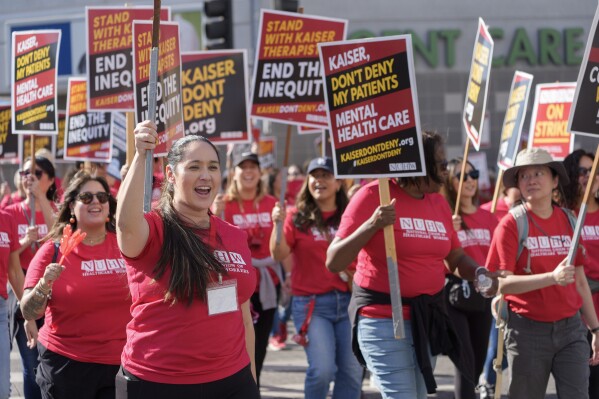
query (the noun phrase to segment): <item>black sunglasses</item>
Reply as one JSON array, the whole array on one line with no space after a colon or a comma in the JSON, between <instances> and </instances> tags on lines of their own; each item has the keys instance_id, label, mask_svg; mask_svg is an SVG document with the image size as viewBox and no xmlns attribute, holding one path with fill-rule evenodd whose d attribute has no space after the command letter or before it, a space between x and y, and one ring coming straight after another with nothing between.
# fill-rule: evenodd
<instances>
[{"instance_id":1,"label":"black sunglasses","mask_svg":"<svg viewBox=\"0 0 599 399\"><path fill-rule=\"evenodd\" d=\"M592 168L579 167L578 170L578 174L579 176L583 176L585 177L589 176Z\"/></svg>"},{"instance_id":2,"label":"black sunglasses","mask_svg":"<svg viewBox=\"0 0 599 399\"><path fill-rule=\"evenodd\" d=\"M478 180L480 174L479 170L474 169L469 172L466 173L464 177L464 180L467 180L468 176L474 180ZM461 173L459 172L454 176L458 179L460 179L461 175Z\"/></svg>"},{"instance_id":3,"label":"black sunglasses","mask_svg":"<svg viewBox=\"0 0 599 399\"><path fill-rule=\"evenodd\" d=\"M76 198L81 202L84 204L90 204L93 200L94 195L102 205L107 202L108 202L109 198L109 194L105 192L92 193L90 192L83 192L78 194Z\"/></svg>"},{"instance_id":4,"label":"black sunglasses","mask_svg":"<svg viewBox=\"0 0 599 399\"><path fill-rule=\"evenodd\" d=\"M31 173L32 172L28 169L26 170L20 170L19 173L20 176L23 177L29 176ZM41 179L42 175L43 175L43 171L39 169L34 170L34 174L38 180Z\"/></svg>"}]
</instances>

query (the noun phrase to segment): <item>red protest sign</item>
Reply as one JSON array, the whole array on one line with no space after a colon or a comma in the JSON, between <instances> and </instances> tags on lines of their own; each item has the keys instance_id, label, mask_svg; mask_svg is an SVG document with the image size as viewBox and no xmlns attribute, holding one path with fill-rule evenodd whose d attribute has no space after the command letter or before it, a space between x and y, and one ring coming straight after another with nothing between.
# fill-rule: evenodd
<instances>
[{"instance_id":1,"label":"red protest sign","mask_svg":"<svg viewBox=\"0 0 599 399\"><path fill-rule=\"evenodd\" d=\"M247 103L247 50L224 50L220 51L193 52L181 54L182 66L182 76L183 110L185 129L185 135L194 134L201 135L211 140L213 144L246 143L250 141L250 124Z\"/></svg>"},{"instance_id":2,"label":"red protest sign","mask_svg":"<svg viewBox=\"0 0 599 399\"><path fill-rule=\"evenodd\" d=\"M421 176L426 174L420 126L416 85L414 70L411 36L403 35L369 40L355 40L343 42L319 44L320 56L324 67L325 93L333 146L336 176L353 178L413 176Z\"/></svg>"},{"instance_id":3,"label":"red protest sign","mask_svg":"<svg viewBox=\"0 0 599 399\"><path fill-rule=\"evenodd\" d=\"M160 25L159 54L157 84L156 121L158 129L158 144L154 152L154 157L165 156L170 148L171 143L184 135L184 125L182 108L181 69L181 62L179 40L179 27L177 23L163 21ZM134 21L133 27L134 45L134 78L136 119L138 123L148 118L148 94L150 63L150 56L152 32L152 21Z\"/></svg>"},{"instance_id":4,"label":"red protest sign","mask_svg":"<svg viewBox=\"0 0 599 399\"><path fill-rule=\"evenodd\" d=\"M479 18L478 28L474 48L463 114L463 123L469 138L477 152L480 147L483 129L483 124L485 120L485 112L489 80L494 43L482 18Z\"/></svg>"},{"instance_id":5,"label":"red protest sign","mask_svg":"<svg viewBox=\"0 0 599 399\"><path fill-rule=\"evenodd\" d=\"M513 166L520 147L520 139L525 116L530 89L532 85L533 75L528 74L517 70L514 75L509 96L508 104L502 130L500 147L497 164L500 168L504 170Z\"/></svg>"},{"instance_id":6,"label":"red protest sign","mask_svg":"<svg viewBox=\"0 0 599 399\"><path fill-rule=\"evenodd\" d=\"M254 72L251 112L252 117L260 118L290 124L326 127L327 122L321 76L321 70L317 47L318 43L344 40L348 21L279 11L262 10L260 22L259 35Z\"/></svg>"},{"instance_id":7,"label":"red protest sign","mask_svg":"<svg viewBox=\"0 0 599 399\"><path fill-rule=\"evenodd\" d=\"M133 68L132 43L132 26L133 20L152 20L153 14L153 7L86 7L86 36L87 50L86 54L88 89L88 110L119 111L134 111L134 96L132 72ZM162 8L160 18L165 21L169 20L170 14L170 8Z\"/></svg>"},{"instance_id":8,"label":"red protest sign","mask_svg":"<svg viewBox=\"0 0 599 399\"><path fill-rule=\"evenodd\" d=\"M57 134L57 71L58 53L61 34L61 30L41 30L37 31L21 31L12 33L11 72L11 101L13 113L12 122L12 130L14 134L42 134L53 135Z\"/></svg>"},{"instance_id":9,"label":"red protest sign","mask_svg":"<svg viewBox=\"0 0 599 399\"><path fill-rule=\"evenodd\" d=\"M112 141L111 136L111 120L112 114L109 112L87 112L87 82L85 78L69 78L68 86L67 109L66 127L63 156L65 160L74 160L110 163L112 155L111 150Z\"/></svg>"},{"instance_id":10,"label":"red protest sign","mask_svg":"<svg viewBox=\"0 0 599 399\"><path fill-rule=\"evenodd\" d=\"M538 147L546 149L552 156L554 160L562 160L573 150L574 138L567 130L568 120L576 88L576 82L571 82L567 83L558 83L540 84L536 85L535 99L531 119L528 145L529 149Z\"/></svg>"}]
</instances>

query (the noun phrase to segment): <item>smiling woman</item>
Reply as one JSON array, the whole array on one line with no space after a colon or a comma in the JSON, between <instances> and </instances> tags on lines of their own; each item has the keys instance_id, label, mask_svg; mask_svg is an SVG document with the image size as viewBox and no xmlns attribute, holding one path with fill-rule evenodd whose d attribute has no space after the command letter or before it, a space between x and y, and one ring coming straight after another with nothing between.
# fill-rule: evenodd
<instances>
[{"instance_id":1,"label":"smiling woman","mask_svg":"<svg viewBox=\"0 0 599 399\"><path fill-rule=\"evenodd\" d=\"M212 214L209 210L220 186L220 164L217 149L204 137L190 135L174 142L167 156L166 178L158 206L148 213L143 213L144 166L146 150L155 148L157 141L156 125L146 120L135 128L136 153L129 171L120 189L117 213L117 234L120 248L125 258L132 305L133 320L127 326L127 340L121 357L122 367L116 378L116 398L138 398L148 399L169 397L188 398L258 398L254 364L254 335L249 299L257 282L245 234Z\"/></svg>"}]
</instances>

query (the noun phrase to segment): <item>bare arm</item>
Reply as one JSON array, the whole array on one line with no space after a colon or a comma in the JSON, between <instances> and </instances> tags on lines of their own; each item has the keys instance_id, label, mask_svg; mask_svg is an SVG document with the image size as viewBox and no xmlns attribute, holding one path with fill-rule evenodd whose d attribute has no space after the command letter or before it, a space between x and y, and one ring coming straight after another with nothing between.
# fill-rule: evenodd
<instances>
[{"instance_id":1,"label":"bare arm","mask_svg":"<svg viewBox=\"0 0 599 399\"><path fill-rule=\"evenodd\" d=\"M10 252L9 259L8 279L14 293L19 301L21 301L23 295L24 279L24 274L20 264L19 254L18 251Z\"/></svg>"},{"instance_id":2,"label":"bare arm","mask_svg":"<svg viewBox=\"0 0 599 399\"><path fill-rule=\"evenodd\" d=\"M287 243L283 233L278 245L276 242L276 237L277 233L276 222L284 223L286 217L286 213L284 208L277 202L274 207L271 215L273 223L276 226L272 229L269 244L270 252L273 259L277 261L281 261L288 257L291 252L291 250Z\"/></svg>"},{"instance_id":3,"label":"bare arm","mask_svg":"<svg viewBox=\"0 0 599 399\"><path fill-rule=\"evenodd\" d=\"M145 121L135 127L135 141L136 153L126 176L119 190L116 213L117 227L117 238L119 247L123 254L129 257L137 257L145 246L149 236L149 227L144 217L143 206L146 150L155 148L157 140L156 126L153 122Z\"/></svg>"},{"instance_id":4,"label":"bare arm","mask_svg":"<svg viewBox=\"0 0 599 399\"><path fill-rule=\"evenodd\" d=\"M53 283L57 280L64 269L65 268L57 263L50 263L46 268L43 276L37 283L34 288L28 288L24 291L20 305L23 316L26 320L36 320L43 316L47 305L48 298L50 294Z\"/></svg>"},{"instance_id":5,"label":"bare arm","mask_svg":"<svg viewBox=\"0 0 599 399\"><path fill-rule=\"evenodd\" d=\"M380 229L388 225L393 225L395 221L395 199L392 199L389 205L377 207L371 217L362 224L359 228L346 238L335 237L329 246L327 252L326 266L330 271L335 273L343 271L355 260L360 251Z\"/></svg>"},{"instance_id":6,"label":"bare arm","mask_svg":"<svg viewBox=\"0 0 599 399\"><path fill-rule=\"evenodd\" d=\"M564 286L574 282L575 267L571 265L567 265L567 259L564 259L553 271L539 274L525 275L515 275L510 272L505 272L505 277L499 279L499 291L503 294L520 294L548 287L557 284Z\"/></svg>"},{"instance_id":7,"label":"bare arm","mask_svg":"<svg viewBox=\"0 0 599 399\"><path fill-rule=\"evenodd\" d=\"M462 248L456 248L449 253L445 260L451 272L455 272L457 270L459 277L469 281L473 281L475 277L476 270L480 267L473 259L466 254Z\"/></svg>"},{"instance_id":8,"label":"bare arm","mask_svg":"<svg viewBox=\"0 0 599 399\"><path fill-rule=\"evenodd\" d=\"M599 327L599 321L596 314L592 298L592 295L585 275L583 266L576 266L575 271L576 285L578 293L581 295L583 303L581 308L583 317L589 329L594 329ZM590 360L590 365L595 365L599 364L599 341L598 337L599 331L597 331L592 334L592 345L591 349L593 354Z\"/></svg>"},{"instance_id":9,"label":"bare arm","mask_svg":"<svg viewBox=\"0 0 599 399\"><path fill-rule=\"evenodd\" d=\"M241 306L243 317L243 321L245 329L245 333L246 349L251 361L251 370L255 381L256 381L255 353L255 335L253 321L250 309L250 302L249 300L244 303Z\"/></svg>"}]
</instances>

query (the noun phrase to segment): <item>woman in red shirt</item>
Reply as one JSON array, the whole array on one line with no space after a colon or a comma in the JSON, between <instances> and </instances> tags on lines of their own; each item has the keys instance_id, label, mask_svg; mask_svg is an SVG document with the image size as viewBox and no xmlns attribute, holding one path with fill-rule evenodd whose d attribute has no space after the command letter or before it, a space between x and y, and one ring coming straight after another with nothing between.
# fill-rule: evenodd
<instances>
[{"instance_id":1,"label":"woman in red shirt","mask_svg":"<svg viewBox=\"0 0 599 399\"><path fill-rule=\"evenodd\" d=\"M524 211L529 227L524 249L518 258L519 236L516 218L506 216L500 222L495 232L486 263L489 269L501 271L504 277L500 279L499 288L508 304L506 347L510 373L509 396L514 399L529 399L544 398L549 374L553 374L559 398L588 398L589 348L586 329L581 317L581 312L593 335L591 365L599 364L599 321L594 309L590 290L585 278L582 251L578 250L578 254L572 265L567 263L573 229L566 213L553 203L553 191L569 181L562 162L555 162L547 151L539 148L522 150L516 157L515 166L505 171L503 181L505 188L518 187L522 195Z\"/></svg>"},{"instance_id":2,"label":"woman in red shirt","mask_svg":"<svg viewBox=\"0 0 599 399\"><path fill-rule=\"evenodd\" d=\"M452 274L448 274L445 290L448 303L447 309L460 338L463 356L469 357L469 362L472 366L473 375L477 377L481 374L486 356L492 317L490 305L491 300L482 296L475 289L473 284ZM497 225L497 220L494 215L478 207L478 183L479 171L468 161L465 168L458 215L453 217L454 228L464 252L480 265L484 265L494 230ZM458 189L462 165L462 158L451 160L448 164L448 175L444 187L445 195L452 210L456 207ZM475 383L467 380L456 366L454 394L456 399L476 399Z\"/></svg>"},{"instance_id":3,"label":"woman in red shirt","mask_svg":"<svg viewBox=\"0 0 599 399\"><path fill-rule=\"evenodd\" d=\"M104 179L80 172L71 181L66 191L57 220L44 243L31 262L25 281L25 291L21 306L22 313L27 320L34 320L45 316L45 322L38 335L30 338L38 341L40 363L37 368L36 381L41 389L43 398L115 398L114 380L120 364L120 355L125 342L125 327L131 318L129 311L131 302L126 284L125 266L117 244L114 225L115 221L116 201L109 193L109 187ZM65 257L62 266L55 262L63 256L59 246L64 229L69 223L74 231L78 229L87 234L83 241Z\"/></svg>"},{"instance_id":4,"label":"woman in red shirt","mask_svg":"<svg viewBox=\"0 0 599 399\"><path fill-rule=\"evenodd\" d=\"M117 239L126 261L128 282L132 301L132 320L127 326L127 340L121 357L122 367L116 378L117 398L257 399L259 395L255 380L254 355L254 335L249 299L255 287L256 280L245 233L213 215L209 210L221 185L220 161L216 147L202 136L189 135L174 142L167 156L165 180L160 201L155 209L143 214L144 167L147 150L153 150L158 142L155 123L146 121L137 125L135 132L136 154L119 191L117 214Z\"/></svg>"},{"instance_id":5,"label":"woman in red shirt","mask_svg":"<svg viewBox=\"0 0 599 399\"><path fill-rule=\"evenodd\" d=\"M312 159L307 170L308 176L299 193L296 208L287 213L277 202L272 214L273 221L284 222L284 238L277 244L275 230L270 236L270 249L274 259L281 260L292 254L293 258L293 269L291 273L292 311L296 328L307 342L304 347L308 360L304 390L306 399L325 399L329 390L330 383L334 382L333 398L346 399L359 399L361 392L361 383L363 371L351 351L351 327L347 311L351 295L345 272L332 273L325 268L326 250L336 231L348 202L343 182L335 179L332 159L327 157Z\"/></svg>"},{"instance_id":6,"label":"woman in red shirt","mask_svg":"<svg viewBox=\"0 0 599 399\"><path fill-rule=\"evenodd\" d=\"M254 325L255 335L255 351L257 380L259 387L261 370L266 354L269 336L272 329L275 311L277 310L277 293L281 282L280 265L270 256L269 245L269 239L273 226L271 215L272 210L277 201L274 197L265 193L258 156L250 152L242 153L236 164L232 180L224 199L224 220L236 226L247 233L247 242L251 251L251 263L258 271L258 280L255 291L251 298L252 309L258 316Z\"/></svg>"}]
</instances>

